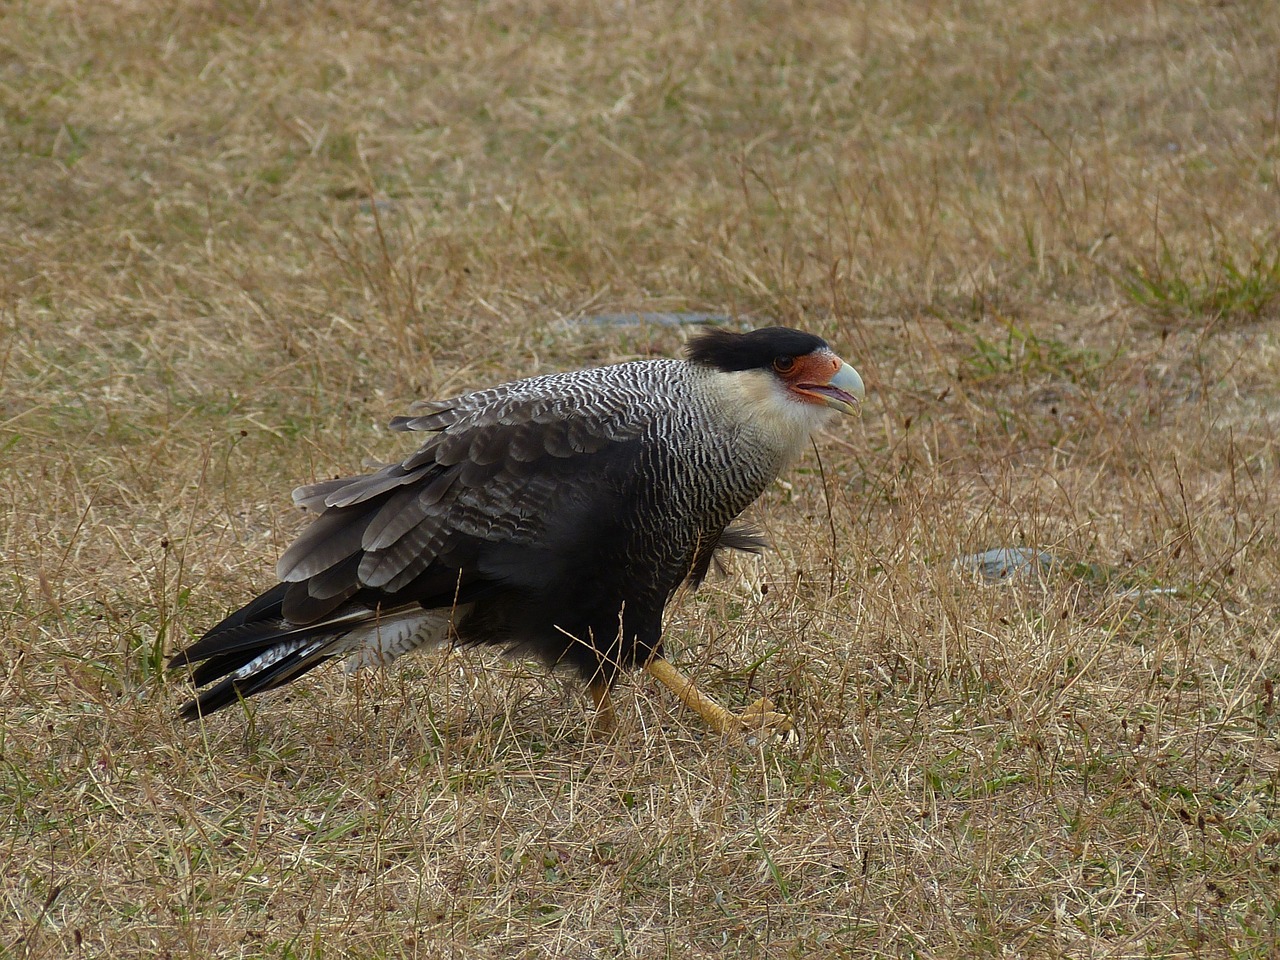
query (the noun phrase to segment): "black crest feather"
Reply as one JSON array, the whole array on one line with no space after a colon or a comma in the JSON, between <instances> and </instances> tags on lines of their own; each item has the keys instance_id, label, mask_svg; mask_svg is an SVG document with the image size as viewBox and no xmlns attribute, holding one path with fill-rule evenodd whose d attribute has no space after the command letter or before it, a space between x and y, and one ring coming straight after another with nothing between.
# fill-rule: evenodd
<instances>
[{"instance_id":1,"label":"black crest feather","mask_svg":"<svg viewBox=\"0 0 1280 960\"><path fill-rule=\"evenodd\" d=\"M775 326L742 333L722 328L709 328L690 341L687 347L687 355L692 362L726 372L770 368L776 358L784 356L799 357L828 347L826 342L817 336L788 328Z\"/></svg>"}]
</instances>

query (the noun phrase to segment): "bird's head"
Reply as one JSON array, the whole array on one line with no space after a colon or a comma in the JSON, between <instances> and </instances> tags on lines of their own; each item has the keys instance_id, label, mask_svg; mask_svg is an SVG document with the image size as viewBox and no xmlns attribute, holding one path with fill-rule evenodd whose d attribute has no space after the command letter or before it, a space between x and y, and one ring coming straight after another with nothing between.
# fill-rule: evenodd
<instances>
[{"instance_id":1,"label":"bird's head","mask_svg":"<svg viewBox=\"0 0 1280 960\"><path fill-rule=\"evenodd\" d=\"M689 342L687 355L693 363L727 374L747 374L754 389L766 391L760 400L779 398L813 407L828 408L847 414L858 414L865 395L864 384L858 372L833 352L824 340L814 335L783 327L770 327L744 333L718 328L708 329Z\"/></svg>"}]
</instances>

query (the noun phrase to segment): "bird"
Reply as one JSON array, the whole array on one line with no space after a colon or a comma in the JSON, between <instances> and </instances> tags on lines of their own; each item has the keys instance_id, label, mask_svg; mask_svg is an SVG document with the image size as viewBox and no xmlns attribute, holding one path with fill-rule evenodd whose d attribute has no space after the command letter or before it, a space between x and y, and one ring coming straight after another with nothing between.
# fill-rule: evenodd
<instances>
[{"instance_id":1,"label":"bird","mask_svg":"<svg viewBox=\"0 0 1280 960\"><path fill-rule=\"evenodd\" d=\"M621 675L643 669L721 735L742 734L763 725L785 735L792 723L763 699L736 715L705 694L669 660L663 642L664 609L682 586L698 587L720 550L761 551L766 542L752 527L735 522L836 414L857 414L866 394L862 377L817 335L776 326L743 332L712 326L690 336L683 359L649 359L522 379L442 400L420 401L390 423L391 430L424 436L416 451L369 474L312 482L293 491L293 501L315 517L279 559L274 586L218 623L168 662L170 670L186 669L196 694L179 712L190 721L289 683L329 660L341 657L349 668L388 664L413 650L455 645L492 647L514 656L533 656L584 680L601 728L615 723L610 692Z\"/></svg>"}]
</instances>

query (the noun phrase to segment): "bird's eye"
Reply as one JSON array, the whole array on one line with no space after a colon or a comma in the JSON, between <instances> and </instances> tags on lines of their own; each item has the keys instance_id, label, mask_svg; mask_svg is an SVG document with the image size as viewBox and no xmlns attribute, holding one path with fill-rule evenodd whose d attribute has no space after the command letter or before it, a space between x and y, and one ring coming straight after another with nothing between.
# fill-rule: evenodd
<instances>
[{"instance_id":1,"label":"bird's eye","mask_svg":"<svg viewBox=\"0 0 1280 960\"><path fill-rule=\"evenodd\" d=\"M784 374L790 372L793 368L795 364L795 357L783 355L776 358L773 362L773 367L776 372Z\"/></svg>"}]
</instances>

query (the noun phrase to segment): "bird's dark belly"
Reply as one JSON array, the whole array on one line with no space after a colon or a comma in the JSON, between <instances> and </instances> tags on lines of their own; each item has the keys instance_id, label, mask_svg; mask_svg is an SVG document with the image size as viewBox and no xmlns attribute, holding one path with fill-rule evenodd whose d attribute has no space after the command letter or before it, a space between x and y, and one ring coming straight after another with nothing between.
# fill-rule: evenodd
<instances>
[{"instance_id":1,"label":"bird's dark belly","mask_svg":"<svg viewBox=\"0 0 1280 960\"><path fill-rule=\"evenodd\" d=\"M589 582L569 591L538 595L522 591L504 591L472 610L455 628L460 644L497 646L512 654L534 656L553 667L575 670L588 680L599 677L611 681L618 672L640 666L660 652L663 603L641 598L624 598L611 591L596 591Z\"/></svg>"},{"instance_id":2,"label":"bird's dark belly","mask_svg":"<svg viewBox=\"0 0 1280 960\"><path fill-rule=\"evenodd\" d=\"M591 550L559 555L558 562L526 567L526 575L508 580L474 608L456 627L457 638L462 644L500 647L513 654L534 656L554 667L575 670L587 680L601 678L611 682L618 672L639 667L661 652L662 621L665 604L687 572L692 549L678 537L664 543L664 549L621 553L629 558L625 563Z\"/></svg>"}]
</instances>

